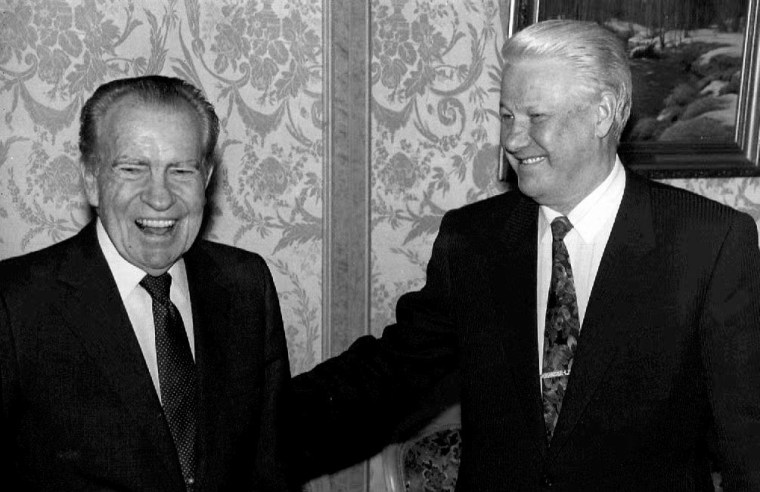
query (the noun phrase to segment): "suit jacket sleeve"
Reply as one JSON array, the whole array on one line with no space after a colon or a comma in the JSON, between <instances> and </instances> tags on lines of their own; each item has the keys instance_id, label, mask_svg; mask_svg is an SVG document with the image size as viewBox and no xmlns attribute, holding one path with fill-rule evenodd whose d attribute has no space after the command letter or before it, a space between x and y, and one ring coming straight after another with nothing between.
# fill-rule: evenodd
<instances>
[{"instance_id":1,"label":"suit jacket sleeve","mask_svg":"<svg viewBox=\"0 0 760 492\"><path fill-rule=\"evenodd\" d=\"M398 301L396 312L397 323L386 328L380 338L365 336L359 339L344 353L320 364L310 372L295 377L292 384L291 413L292 426L296 431L294 447L299 455L295 459L304 466L306 478L345 467L368 457L387 444L400 420L410 414L429 394L437 383L454 371L456 360L456 337L450 311L451 282L448 270L448 258L455 236L451 226L450 213L444 217L428 266L426 284L420 291L405 294Z\"/></svg>"},{"instance_id":2,"label":"suit jacket sleeve","mask_svg":"<svg viewBox=\"0 0 760 492\"><path fill-rule=\"evenodd\" d=\"M201 399L206 419L206 476L200 487L204 490L240 490L273 491L295 490L287 464L286 423L283 419L283 400L290 377L287 346L276 289L268 266L258 255L222 245L204 242L200 245L205 248L186 258L194 308L201 314L201 337L196 339L199 347L198 364L202 382L206 390ZM214 311L221 311L225 316L218 317Z\"/></svg>"},{"instance_id":3,"label":"suit jacket sleeve","mask_svg":"<svg viewBox=\"0 0 760 492\"><path fill-rule=\"evenodd\" d=\"M17 368L15 362L15 354L9 350L0 350L0 476L5 477L3 481L9 489L22 488L22 483L17 471L16 460L18 453L15 452L14 439L13 419L12 415L15 411L16 394L18 390L17 377ZM12 347L10 330L6 303L0 292L0 347Z\"/></svg>"},{"instance_id":4,"label":"suit jacket sleeve","mask_svg":"<svg viewBox=\"0 0 760 492\"><path fill-rule=\"evenodd\" d=\"M267 331L266 360L264 379L266 385L263 392L265 401L263 411L271 416L271 420L263 417L260 423L261 427L257 453L257 468L263 479L259 485L262 490L297 490L287 466L287 458L284 440L287 434L283 417L283 393L290 381L290 371L287 347L277 292L269 270L264 261L260 260L262 275L265 281L264 304Z\"/></svg>"},{"instance_id":5,"label":"suit jacket sleeve","mask_svg":"<svg viewBox=\"0 0 760 492\"><path fill-rule=\"evenodd\" d=\"M703 361L714 420L718 451L723 458L722 468L724 491L760 491L760 358L760 256L756 224L745 214L734 214L735 219L727 234L715 264L700 322Z\"/></svg>"}]
</instances>

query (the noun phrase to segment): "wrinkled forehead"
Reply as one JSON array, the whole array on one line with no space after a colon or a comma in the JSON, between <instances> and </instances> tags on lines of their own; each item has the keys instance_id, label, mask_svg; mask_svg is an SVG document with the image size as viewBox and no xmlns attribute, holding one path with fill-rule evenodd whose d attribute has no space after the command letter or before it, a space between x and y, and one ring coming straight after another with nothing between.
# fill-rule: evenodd
<instances>
[{"instance_id":1,"label":"wrinkled forehead","mask_svg":"<svg viewBox=\"0 0 760 492\"><path fill-rule=\"evenodd\" d=\"M569 103L578 98L593 91L569 62L556 57L540 57L538 58L522 58L506 62L502 75L501 96L500 102L505 105L551 103L558 104L562 102Z\"/></svg>"},{"instance_id":2,"label":"wrinkled forehead","mask_svg":"<svg viewBox=\"0 0 760 492\"><path fill-rule=\"evenodd\" d=\"M113 106L104 117L98 131L98 151L100 164L107 163L117 158L139 158L172 159L202 162L202 144L201 140L202 130L195 112L190 108L139 103L128 101Z\"/></svg>"},{"instance_id":3,"label":"wrinkled forehead","mask_svg":"<svg viewBox=\"0 0 760 492\"><path fill-rule=\"evenodd\" d=\"M130 94L123 97L114 102L106 112L99 128L100 132L107 130L108 124L112 125L120 120L120 118L125 112L132 113L141 112L147 114L181 114L200 127L201 125L200 119L195 110L188 102L180 100L173 101L150 100L146 100L139 96Z\"/></svg>"},{"instance_id":4,"label":"wrinkled forehead","mask_svg":"<svg viewBox=\"0 0 760 492\"><path fill-rule=\"evenodd\" d=\"M146 101L134 96L128 96L115 102L105 113L97 128L97 140L100 151L104 150L103 146L118 139L126 129L138 130L150 120L160 120L164 118L176 120L176 116L180 116L182 122L194 129L196 142L201 143L203 139L202 124L197 114L189 104L184 102L170 103L151 101Z\"/></svg>"}]
</instances>

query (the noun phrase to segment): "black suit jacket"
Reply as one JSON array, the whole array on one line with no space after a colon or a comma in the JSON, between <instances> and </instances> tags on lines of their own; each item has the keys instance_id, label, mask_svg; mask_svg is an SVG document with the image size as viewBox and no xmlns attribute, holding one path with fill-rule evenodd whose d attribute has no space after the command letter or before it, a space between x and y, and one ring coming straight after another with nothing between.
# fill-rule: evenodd
<instances>
[{"instance_id":1,"label":"black suit jacket","mask_svg":"<svg viewBox=\"0 0 760 492\"><path fill-rule=\"evenodd\" d=\"M184 490L181 471L161 405L114 280L99 246L93 222L75 237L43 250L0 263L0 433L2 480L10 489L175 491ZM282 392L290 376L286 345L276 291L267 266L259 256L234 248L200 240L185 255L194 324L196 364L199 375L200 406L199 417L198 490L286 490L282 456L280 409Z\"/></svg>"},{"instance_id":2,"label":"black suit jacket","mask_svg":"<svg viewBox=\"0 0 760 492\"><path fill-rule=\"evenodd\" d=\"M419 403L419 395L448 373L456 372L461 380L462 430L463 444L457 491L712 491L708 462L711 443L722 466L725 490L760 491L760 257L755 223L746 215L696 195L629 174L623 198L593 286L562 410L551 444L546 441L539 381L536 316L537 203L514 191L445 214L428 266L426 284L421 291L404 295L397 304L397 324L387 328L380 339L360 338L347 352L294 379L297 420L329 422L315 439L331 439L339 449L354 449L363 445L357 434L379 442L396 419ZM322 456L302 443L311 461ZM304 436L316 430L304 427L300 431ZM370 425L381 430L361 432Z\"/></svg>"}]
</instances>

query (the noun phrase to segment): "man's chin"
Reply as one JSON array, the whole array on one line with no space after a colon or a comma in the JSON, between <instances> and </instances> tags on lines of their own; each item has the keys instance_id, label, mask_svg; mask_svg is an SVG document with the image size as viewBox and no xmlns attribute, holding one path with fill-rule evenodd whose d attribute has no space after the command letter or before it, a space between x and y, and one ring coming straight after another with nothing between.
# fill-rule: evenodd
<instances>
[{"instance_id":1,"label":"man's chin","mask_svg":"<svg viewBox=\"0 0 760 492\"><path fill-rule=\"evenodd\" d=\"M162 274L168 270L179 260L182 255L181 250L170 254L166 251L156 254L144 254L135 259L136 261L132 262L136 266L148 273L155 276Z\"/></svg>"},{"instance_id":2,"label":"man's chin","mask_svg":"<svg viewBox=\"0 0 760 492\"><path fill-rule=\"evenodd\" d=\"M525 195L531 198L534 198L538 195L540 195L540 187L538 183L533 179L527 176L523 177L518 174L518 187L521 192Z\"/></svg>"}]
</instances>

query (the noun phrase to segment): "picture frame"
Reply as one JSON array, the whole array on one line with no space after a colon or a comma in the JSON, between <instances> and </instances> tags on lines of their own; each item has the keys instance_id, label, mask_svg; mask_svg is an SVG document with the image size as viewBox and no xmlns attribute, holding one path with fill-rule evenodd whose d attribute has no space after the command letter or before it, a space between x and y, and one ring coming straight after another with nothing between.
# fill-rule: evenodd
<instances>
[{"instance_id":1,"label":"picture frame","mask_svg":"<svg viewBox=\"0 0 760 492\"><path fill-rule=\"evenodd\" d=\"M654 179L667 178L725 177L760 176L760 57L760 18L758 2L750 0L746 10L741 73L733 138L732 142L711 142L689 141L668 142L646 141L622 141L618 149L621 160L633 170ZM502 0L502 21L505 39L531 24L539 21L542 0Z\"/></svg>"}]
</instances>

